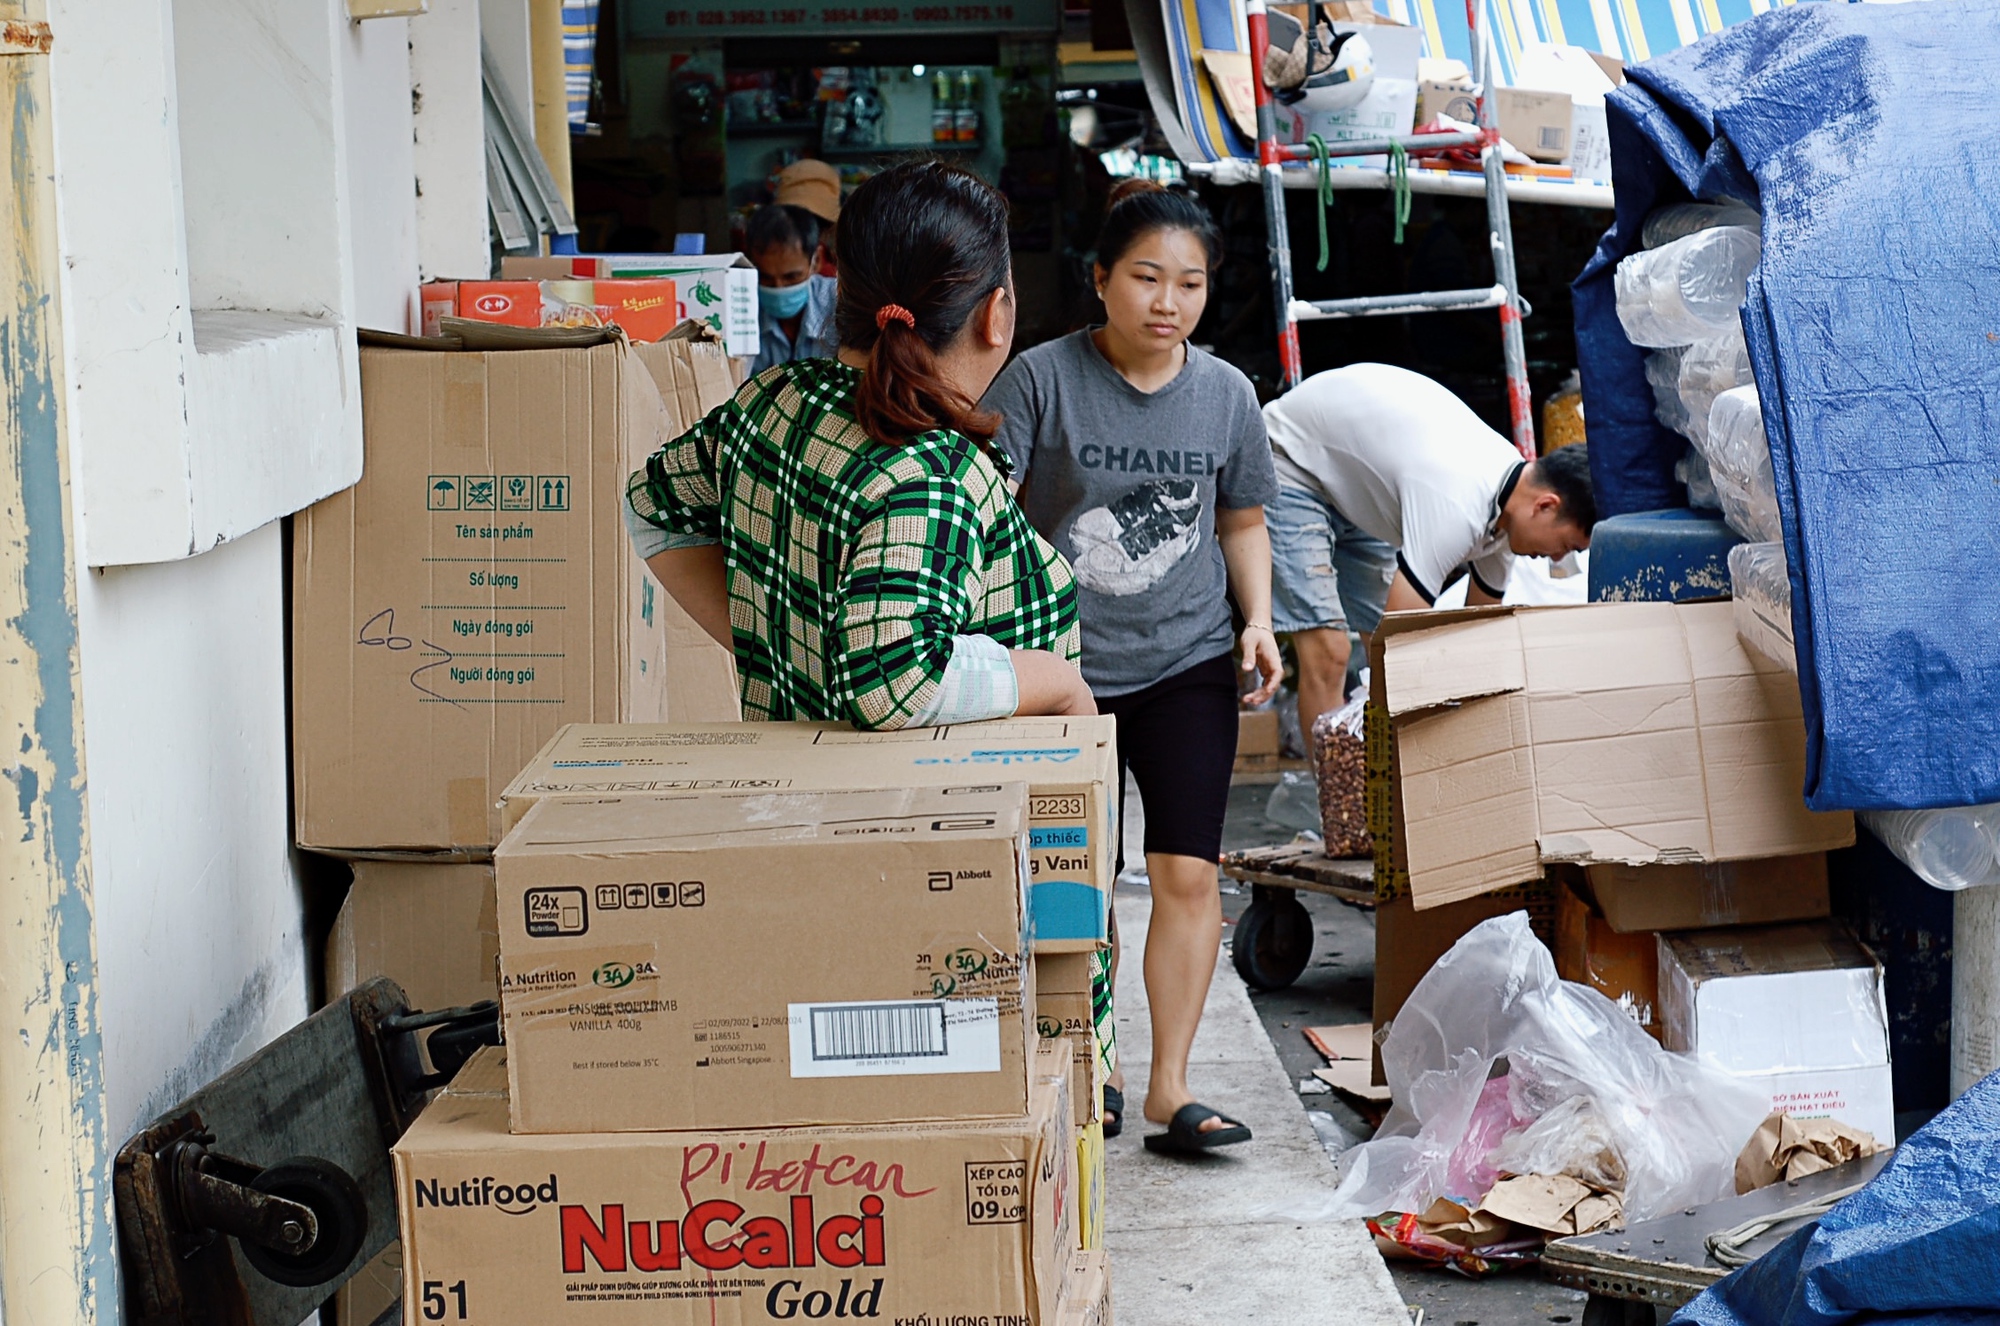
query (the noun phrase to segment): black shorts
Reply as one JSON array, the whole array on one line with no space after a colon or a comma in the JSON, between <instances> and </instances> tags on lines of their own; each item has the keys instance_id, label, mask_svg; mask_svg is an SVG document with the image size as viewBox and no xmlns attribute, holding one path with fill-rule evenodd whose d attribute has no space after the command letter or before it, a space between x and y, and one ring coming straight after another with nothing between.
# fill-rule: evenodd
<instances>
[{"instance_id":1,"label":"black shorts","mask_svg":"<svg viewBox=\"0 0 2000 1326\"><path fill-rule=\"evenodd\" d=\"M1099 711L1116 717L1120 787L1120 825L1124 822L1124 774L1129 766L1145 809L1145 852L1218 860L1238 735L1238 695L1234 655L1224 654L1175 673L1141 690L1097 699ZM1122 828L1117 870L1123 871Z\"/></svg>"}]
</instances>

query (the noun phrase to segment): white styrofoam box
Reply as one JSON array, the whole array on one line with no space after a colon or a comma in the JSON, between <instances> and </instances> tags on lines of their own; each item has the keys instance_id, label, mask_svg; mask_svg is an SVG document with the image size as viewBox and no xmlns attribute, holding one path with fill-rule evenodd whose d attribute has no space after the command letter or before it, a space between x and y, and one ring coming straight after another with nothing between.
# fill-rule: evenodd
<instances>
[{"instance_id":1,"label":"white styrofoam box","mask_svg":"<svg viewBox=\"0 0 2000 1326\"><path fill-rule=\"evenodd\" d=\"M1888 1063L1865 1067L1735 1076L1769 1093L1772 1112L1785 1112L1797 1119L1830 1118L1868 1132L1887 1146L1895 1142L1892 1068Z\"/></svg>"}]
</instances>

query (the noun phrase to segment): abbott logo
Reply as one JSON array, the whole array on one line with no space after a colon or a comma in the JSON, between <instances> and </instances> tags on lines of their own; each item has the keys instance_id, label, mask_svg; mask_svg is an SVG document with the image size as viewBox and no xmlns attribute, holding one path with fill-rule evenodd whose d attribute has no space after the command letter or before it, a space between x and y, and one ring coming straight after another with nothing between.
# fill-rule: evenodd
<instances>
[{"instance_id":1,"label":"abbott logo","mask_svg":"<svg viewBox=\"0 0 2000 1326\"><path fill-rule=\"evenodd\" d=\"M588 930L588 906L584 889L572 887L549 887L528 890L524 896L524 917L527 934L531 937L552 937L582 935Z\"/></svg>"}]
</instances>

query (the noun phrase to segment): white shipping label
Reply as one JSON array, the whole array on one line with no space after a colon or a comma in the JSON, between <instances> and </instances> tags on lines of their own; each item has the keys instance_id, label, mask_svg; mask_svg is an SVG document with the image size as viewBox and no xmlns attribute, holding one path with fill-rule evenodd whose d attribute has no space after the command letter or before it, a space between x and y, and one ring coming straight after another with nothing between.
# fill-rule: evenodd
<instances>
[{"instance_id":1,"label":"white shipping label","mask_svg":"<svg viewBox=\"0 0 2000 1326\"><path fill-rule=\"evenodd\" d=\"M788 1006L792 1078L860 1077L998 1072L1001 1066L999 1001L995 998L794 1003Z\"/></svg>"}]
</instances>

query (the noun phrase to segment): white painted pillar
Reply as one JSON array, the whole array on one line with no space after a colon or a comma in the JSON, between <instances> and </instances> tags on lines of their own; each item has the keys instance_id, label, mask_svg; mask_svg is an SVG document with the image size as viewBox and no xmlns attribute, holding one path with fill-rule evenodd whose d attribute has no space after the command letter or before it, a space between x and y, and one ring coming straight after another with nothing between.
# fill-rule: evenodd
<instances>
[{"instance_id":1,"label":"white painted pillar","mask_svg":"<svg viewBox=\"0 0 2000 1326\"><path fill-rule=\"evenodd\" d=\"M0 804L0 1041L0 1315L17 1323L93 1323L117 1321L117 1269L109 1187L113 1139L106 1115L78 663L75 531L68 458L49 58L39 38L49 30L44 0L0 4L8 25L0 44L0 90L12 112L13 148L0 169L7 224L0 236L0 343L6 346L6 373L0 376L0 509L7 513L0 555L0 770L11 785Z\"/></svg>"},{"instance_id":2,"label":"white painted pillar","mask_svg":"<svg viewBox=\"0 0 2000 1326\"><path fill-rule=\"evenodd\" d=\"M419 266L423 279L482 279L490 275L481 54L481 0L431 0L429 13L409 20L409 49L417 188L416 209Z\"/></svg>"},{"instance_id":3,"label":"white painted pillar","mask_svg":"<svg viewBox=\"0 0 2000 1326\"><path fill-rule=\"evenodd\" d=\"M2000 1066L2000 885L1960 889L1953 899L1951 1077L1951 1090L1954 1098Z\"/></svg>"}]
</instances>

